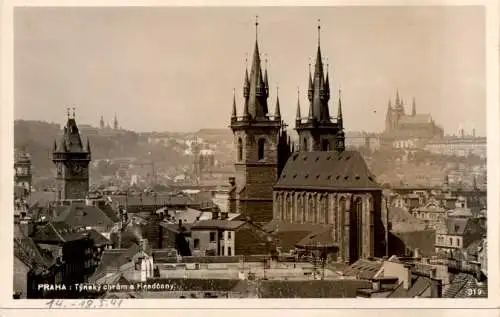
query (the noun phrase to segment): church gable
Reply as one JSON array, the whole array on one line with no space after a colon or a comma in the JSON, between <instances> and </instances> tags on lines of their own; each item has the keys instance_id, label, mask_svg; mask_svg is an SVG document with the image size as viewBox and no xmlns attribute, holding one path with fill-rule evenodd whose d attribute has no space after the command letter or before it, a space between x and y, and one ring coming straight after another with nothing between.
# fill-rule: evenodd
<instances>
[{"instance_id":1,"label":"church gable","mask_svg":"<svg viewBox=\"0 0 500 317\"><path fill-rule=\"evenodd\" d=\"M340 190L363 189L367 190L376 189L380 189L375 177L368 168L364 159L358 151L345 151L343 152L302 152L294 153L288 160L278 181L275 186L275 189L282 188L299 188Z\"/></svg>"}]
</instances>

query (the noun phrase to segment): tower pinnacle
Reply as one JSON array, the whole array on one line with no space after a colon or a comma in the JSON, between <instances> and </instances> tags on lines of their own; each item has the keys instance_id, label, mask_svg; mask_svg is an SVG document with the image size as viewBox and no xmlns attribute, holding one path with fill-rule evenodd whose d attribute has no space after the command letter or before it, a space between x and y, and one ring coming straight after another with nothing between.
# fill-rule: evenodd
<instances>
[{"instance_id":1,"label":"tower pinnacle","mask_svg":"<svg viewBox=\"0 0 500 317\"><path fill-rule=\"evenodd\" d=\"M300 99L300 91L298 86L297 88L297 105L296 116L296 120L299 121L301 120L301 116Z\"/></svg>"}]
</instances>

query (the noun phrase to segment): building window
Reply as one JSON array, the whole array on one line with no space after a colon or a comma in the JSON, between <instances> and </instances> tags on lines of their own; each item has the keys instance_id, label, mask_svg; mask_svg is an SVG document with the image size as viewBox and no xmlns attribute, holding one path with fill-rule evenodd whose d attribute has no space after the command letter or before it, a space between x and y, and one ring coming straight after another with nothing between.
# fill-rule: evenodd
<instances>
[{"instance_id":1,"label":"building window","mask_svg":"<svg viewBox=\"0 0 500 317\"><path fill-rule=\"evenodd\" d=\"M200 240L197 238L195 239L194 240L194 249L199 249L199 244Z\"/></svg>"},{"instance_id":2,"label":"building window","mask_svg":"<svg viewBox=\"0 0 500 317\"><path fill-rule=\"evenodd\" d=\"M228 231L228 240L232 239L231 238L231 233L232 232Z\"/></svg>"},{"instance_id":3,"label":"building window","mask_svg":"<svg viewBox=\"0 0 500 317\"><path fill-rule=\"evenodd\" d=\"M262 138L258 140L258 160L262 160L264 159L265 149L265 139Z\"/></svg>"},{"instance_id":4,"label":"building window","mask_svg":"<svg viewBox=\"0 0 500 317\"><path fill-rule=\"evenodd\" d=\"M322 143L322 151L329 151L330 149L330 145L328 140L326 139L324 139Z\"/></svg>"},{"instance_id":5,"label":"building window","mask_svg":"<svg viewBox=\"0 0 500 317\"><path fill-rule=\"evenodd\" d=\"M308 151L308 147L307 140L305 137L303 140L304 151Z\"/></svg>"},{"instance_id":6,"label":"building window","mask_svg":"<svg viewBox=\"0 0 500 317\"><path fill-rule=\"evenodd\" d=\"M241 138L239 138L238 141L237 159L239 162L242 161L243 157L243 143Z\"/></svg>"},{"instance_id":7,"label":"building window","mask_svg":"<svg viewBox=\"0 0 500 317\"><path fill-rule=\"evenodd\" d=\"M231 247L228 247L228 256L232 256L232 252Z\"/></svg>"},{"instance_id":8,"label":"building window","mask_svg":"<svg viewBox=\"0 0 500 317\"><path fill-rule=\"evenodd\" d=\"M210 232L210 242L215 242L216 238L216 233L214 232Z\"/></svg>"},{"instance_id":9,"label":"building window","mask_svg":"<svg viewBox=\"0 0 500 317\"><path fill-rule=\"evenodd\" d=\"M460 239L458 238L456 238L456 245L459 246L460 246Z\"/></svg>"},{"instance_id":10,"label":"building window","mask_svg":"<svg viewBox=\"0 0 500 317\"><path fill-rule=\"evenodd\" d=\"M449 238L449 245L452 246L453 246L453 239L451 238Z\"/></svg>"}]
</instances>

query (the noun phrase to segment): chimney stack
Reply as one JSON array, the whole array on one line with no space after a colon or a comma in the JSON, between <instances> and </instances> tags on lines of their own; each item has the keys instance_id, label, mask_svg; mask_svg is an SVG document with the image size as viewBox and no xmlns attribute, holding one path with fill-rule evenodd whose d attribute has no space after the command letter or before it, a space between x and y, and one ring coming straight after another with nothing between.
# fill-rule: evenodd
<instances>
[{"instance_id":1,"label":"chimney stack","mask_svg":"<svg viewBox=\"0 0 500 317\"><path fill-rule=\"evenodd\" d=\"M411 265L404 265L403 285L403 288L406 290L411 289L412 277Z\"/></svg>"},{"instance_id":2,"label":"chimney stack","mask_svg":"<svg viewBox=\"0 0 500 317\"><path fill-rule=\"evenodd\" d=\"M415 248L414 251L414 259L419 259L420 257L420 250L419 248Z\"/></svg>"}]
</instances>

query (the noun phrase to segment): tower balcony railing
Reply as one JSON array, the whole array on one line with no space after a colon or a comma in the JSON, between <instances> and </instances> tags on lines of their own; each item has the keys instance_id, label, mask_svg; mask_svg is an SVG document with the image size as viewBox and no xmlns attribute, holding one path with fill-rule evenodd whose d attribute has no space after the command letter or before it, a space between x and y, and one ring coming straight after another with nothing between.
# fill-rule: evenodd
<instances>
[{"instance_id":1,"label":"tower balcony railing","mask_svg":"<svg viewBox=\"0 0 500 317\"><path fill-rule=\"evenodd\" d=\"M52 153L52 160L66 160L70 158L71 156L71 160L78 161L78 160L87 161L91 159L90 153L86 152L68 152L70 153L64 152L54 152L56 153Z\"/></svg>"},{"instance_id":2,"label":"tower balcony railing","mask_svg":"<svg viewBox=\"0 0 500 317\"><path fill-rule=\"evenodd\" d=\"M312 127L317 125L326 123L327 124L331 124L335 125L339 123L339 122L338 118L334 117L329 117L330 120L326 122L317 121L316 119L308 117L300 117L295 120L296 125L310 126Z\"/></svg>"},{"instance_id":3,"label":"tower balcony railing","mask_svg":"<svg viewBox=\"0 0 500 317\"><path fill-rule=\"evenodd\" d=\"M251 116L235 116L231 117L231 124L248 124L252 125L253 124L257 125L260 123L264 123L269 124L267 123L273 122L280 126L285 125L284 121L283 121L281 116L269 115L269 114L263 117L261 117L255 118Z\"/></svg>"}]
</instances>

